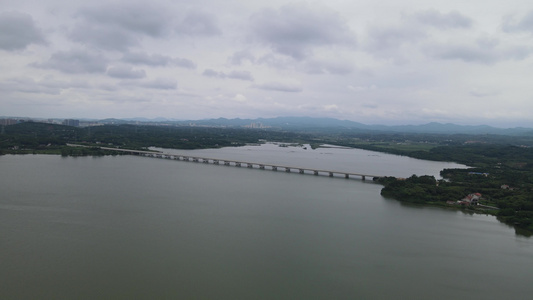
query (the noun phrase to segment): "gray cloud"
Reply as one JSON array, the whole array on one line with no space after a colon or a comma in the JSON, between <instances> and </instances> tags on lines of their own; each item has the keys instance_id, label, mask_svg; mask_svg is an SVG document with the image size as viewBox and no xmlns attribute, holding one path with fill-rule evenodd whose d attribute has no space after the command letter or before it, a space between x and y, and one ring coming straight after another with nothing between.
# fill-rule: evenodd
<instances>
[{"instance_id":1,"label":"gray cloud","mask_svg":"<svg viewBox=\"0 0 533 300\"><path fill-rule=\"evenodd\" d=\"M522 60L529 56L533 50L531 47L523 46L500 46L497 40L488 40L480 39L474 44L455 45L443 44L436 44L426 49L426 52L434 57L449 60L461 60L466 62L470 62L488 64L492 64L500 61L509 60Z\"/></svg>"},{"instance_id":2,"label":"gray cloud","mask_svg":"<svg viewBox=\"0 0 533 300\"><path fill-rule=\"evenodd\" d=\"M114 27L104 27L100 25L92 24L81 24L75 28L70 32L69 37L72 41L78 42L82 44L105 50L110 50L125 51L133 46L138 46L140 43L139 38L135 35L120 28Z\"/></svg>"},{"instance_id":3,"label":"gray cloud","mask_svg":"<svg viewBox=\"0 0 533 300\"><path fill-rule=\"evenodd\" d=\"M397 48L403 44L408 43L416 42L426 37L425 32L421 29L416 27L410 26L398 26L394 27L386 27L388 28L374 27L369 29L369 41L367 45L367 49L379 52Z\"/></svg>"},{"instance_id":4,"label":"gray cloud","mask_svg":"<svg viewBox=\"0 0 533 300\"><path fill-rule=\"evenodd\" d=\"M277 55L272 52L257 59L250 57L250 61L254 64L259 65L263 64L278 69L282 69L293 70L309 74L326 74L345 75L353 72L354 68L351 62L339 59L326 59L310 58L303 60L295 60L289 57L282 55ZM247 57L248 53L246 53L242 56Z\"/></svg>"},{"instance_id":5,"label":"gray cloud","mask_svg":"<svg viewBox=\"0 0 533 300\"><path fill-rule=\"evenodd\" d=\"M149 55L145 52L137 52L131 53L125 53L122 58L122 61L134 64L139 64L153 66L165 66L169 64L172 60L171 56L167 56L156 54Z\"/></svg>"},{"instance_id":6,"label":"gray cloud","mask_svg":"<svg viewBox=\"0 0 533 300\"><path fill-rule=\"evenodd\" d=\"M176 80L172 79L157 78L157 79L150 81L141 83L140 85L144 87L154 89L169 90L173 90L177 89L178 84Z\"/></svg>"},{"instance_id":7,"label":"gray cloud","mask_svg":"<svg viewBox=\"0 0 533 300\"><path fill-rule=\"evenodd\" d=\"M401 49L407 45L415 45L432 37L428 33L428 29L431 27L441 30L450 29L461 29L470 28L472 24L472 20L456 11L446 13L442 13L436 10L427 10L410 15L404 16L401 23L394 26L373 26L368 29L368 40L364 48L375 56L380 57L393 58L395 62L405 63L410 53L402 53Z\"/></svg>"},{"instance_id":8,"label":"gray cloud","mask_svg":"<svg viewBox=\"0 0 533 300\"><path fill-rule=\"evenodd\" d=\"M516 20L511 17L506 17L503 21L502 27L504 31L509 32L528 31L532 33L533 33L533 11L531 11L521 18L522 19Z\"/></svg>"},{"instance_id":9,"label":"gray cloud","mask_svg":"<svg viewBox=\"0 0 533 300\"><path fill-rule=\"evenodd\" d=\"M253 63L255 62L255 58L253 54L250 51L246 50L241 50L243 51L238 51L234 53L231 57L228 58L228 62L234 65L240 65L245 61L247 60Z\"/></svg>"},{"instance_id":10,"label":"gray cloud","mask_svg":"<svg viewBox=\"0 0 533 300\"><path fill-rule=\"evenodd\" d=\"M254 79L252 75L249 71L231 71L231 72L227 74L227 77L232 79L236 79L248 81L253 81Z\"/></svg>"},{"instance_id":11,"label":"gray cloud","mask_svg":"<svg viewBox=\"0 0 533 300\"><path fill-rule=\"evenodd\" d=\"M254 79L252 75L249 71L232 71L226 74L226 73L220 71L216 71L211 69L205 69L202 75L207 77L218 78L224 79L225 78L235 79L249 81L253 81Z\"/></svg>"},{"instance_id":12,"label":"gray cloud","mask_svg":"<svg viewBox=\"0 0 533 300\"><path fill-rule=\"evenodd\" d=\"M25 49L29 44L45 44L46 42L43 34L40 29L36 27L32 17L29 14L17 12L4 12L0 14L0 49L8 50L8 51Z\"/></svg>"},{"instance_id":13,"label":"gray cloud","mask_svg":"<svg viewBox=\"0 0 533 300\"><path fill-rule=\"evenodd\" d=\"M48 76L39 81L38 83L43 86L50 88L58 88L62 89L77 88L90 88L90 86L87 82L78 80L65 81L61 80L57 80L50 76Z\"/></svg>"},{"instance_id":14,"label":"gray cloud","mask_svg":"<svg viewBox=\"0 0 533 300\"><path fill-rule=\"evenodd\" d=\"M71 50L69 51L59 51L53 54L46 62L40 63L32 63L31 66L39 68L49 69L53 69L67 73L104 73L107 68L107 59L95 53L90 53L84 50Z\"/></svg>"},{"instance_id":15,"label":"gray cloud","mask_svg":"<svg viewBox=\"0 0 533 300\"><path fill-rule=\"evenodd\" d=\"M181 67L191 69L196 69L196 64L192 61L188 59L182 58L175 58L174 60L173 58L173 63Z\"/></svg>"},{"instance_id":16,"label":"gray cloud","mask_svg":"<svg viewBox=\"0 0 533 300\"><path fill-rule=\"evenodd\" d=\"M270 9L254 14L251 18L252 35L261 42L267 44L275 51L282 54L290 56L296 59L302 59L310 54L313 48L319 46L330 46L342 44L353 44L356 36L352 33L347 25L338 14L324 9L320 10L314 10L307 6L288 5L276 10Z\"/></svg>"},{"instance_id":17,"label":"gray cloud","mask_svg":"<svg viewBox=\"0 0 533 300\"><path fill-rule=\"evenodd\" d=\"M104 27L118 27L124 30L142 34L153 37L161 37L168 31L167 22L171 16L165 9L159 5L156 6L126 2L121 4L108 4L101 6L83 9L77 14L87 21L92 24L99 24Z\"/></svg>"},{"instance_id":18,"label":"gray cloud","mask_svg":"<svg viewBox=\"0 0 533 300\"><path fill-rule=\"evenodd\" d=\"M178 85L177 81L175 79L165 78L157 78L157 79L146 81L122 81L118 84L121 86L136 87L142 87L151 89L166 90L173 90L177 89Z\"/></svg>"},{"instance_id":19,"label":"gray cloud","mask_svg":"<svg viewBox=\"0 0 533 300\"><path fill-rule=\"evenodd\" d=\"M496 96L500 94L499 92L492 89L483 89L475 88L471 90L470 90L469 94L472 96L477 97L485 97Z\"/></svg>"},{"instance_id":20,"label":"gray cloud","mask_svg":"<svg viewBox=\"0 0 533 300\"><path fill-rule=\"evenodd\" d=\"M219 72L211 69L205 69L203 73L202 74L203 76L215 78L225 78L225 74L223 72Z\"/></svg>"},{"instance_id":21,"label":"gray cloud","mask_svg":"<svg viewBox=\"0 0 533 300\"><path fill-rule=\"evenodd\" d=\"M116 4L88 8L80 10L77 15L80 21L69 34L69 38L76 42L106 50L112 50L125 51L133 46L138 46L142 37L147 36L155 38L159 38L165 36L169 31L167 23L170 19L169 15L161 6L151 6L141 5L133 3L121 4Z\"/></svg>"},{"instance_id":22,"label":"gray cloud","mask_svg":"<svg viewBox=\"0 0 533 300\"><path fill-rule=\"evenodd\" d=\"M222 32L217 24L216 17L213 15L201 12L190 12L175 29L177 33L186 35L195 36L211 36L220 35Z\"/></svg>"},{"instance_id":23,"label":"gray cloud","mask_svg":"<svg viewBox=\"0 0 533 300\"><path fill-rule=\"evenodd\" d=\"M306 62L303 66L303 72L310 74L326 74L345 75L351 73L353 70L353 66L349 63L342 61L326 61L313 60Z\"/></svg>"},{"instance_id":24,"label":"gray cloud","mask_svg":"<svg viewBox=\"0 0 533 300\"><path fill-rule=\"evenodd\" d=\"M293 92L293 93L297 92L301 92L302 90L301 86L298 84L289 83L273 82L268 82L268 83L253 85L253 87L258 89L269 90L285 92Z\"/></svg>"},{"instance_id":25,"label":"gray cloud","mask_svg":"<svg viewBox=\"0 0 533 300\"><path fill-rule=\"evenodd\" d=\"M163 66L176 65L180 67L191 69L196 69L196 64L192 61L188 59L180 58L173 58L169 56L154 54L149 55L145 52L135 52L133 53L127 53L122 56L122 61L134 64L139 64L152 66L156 67L159 66Z\"/></svg>"},{"instance_id":26,"label":"gray cloud","mask_svg":"<svg viewBox=\"0 0 533 300\"><path fill-rule=\"evenodd\" d=\"M436 10L426 10L428 11L419 12L414 15L414 19L421 23L434 27L441 29L454 28L469 28L472 24L472 20L456 11L452 11L448 13L442 13Z\"/></svg>"},{"instance_id":27,"label":"gray cloud","mask_svg":"<svg viewBox=\"0 0 533 300\"><path fill-rule=\"evenodd\" d=\"M146 77L146 73L145 70L139 69L141 70L135 70L131 67L127 66L116 66L114 67L110 67L107 71L107 73L110 77L126 79L138 79Z\"/></svg>"}]
</instances>

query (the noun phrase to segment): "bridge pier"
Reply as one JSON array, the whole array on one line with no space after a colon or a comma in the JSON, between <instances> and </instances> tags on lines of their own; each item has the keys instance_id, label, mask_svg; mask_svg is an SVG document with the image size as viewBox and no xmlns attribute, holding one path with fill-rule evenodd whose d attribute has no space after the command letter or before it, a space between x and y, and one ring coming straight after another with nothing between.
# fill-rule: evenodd
<instances>
[{"instance_id":1,"label":"bridge pier","mask_svg":"<svg viewBox=\"0 0 533 300\"><path fill-rule=\"evenodd\" d=\"M186 156L178 154L173 154L158 152L160 153L115 148L100 147L100 149L125 152L135 155L154 158L199 162L206 164L212 163L218 165L222 163L226 166L231 166L242 167L242 164L246 164L247 168L253 168L255 164L258 169L265 170L267 166L271 171L278 171L278 168L284 168L285 172L290 173L292 168L296 172L303 174L312 172L316 176L323 174L330 177L335 177L336 173L338 178L343 176L347 179L351 177L361 177L361 181L366 181L366 177L370 177L376 182L381 176L355 173L346 173L342 171L334 171L318 169L307 169L299 167L292 167L284 165L273 165L269 164L267 165L260 163L255 163L243 161L231 161L195 156ZM70 146L85 147L80 145L68 144Z\"/></svg>"}]
</instances>

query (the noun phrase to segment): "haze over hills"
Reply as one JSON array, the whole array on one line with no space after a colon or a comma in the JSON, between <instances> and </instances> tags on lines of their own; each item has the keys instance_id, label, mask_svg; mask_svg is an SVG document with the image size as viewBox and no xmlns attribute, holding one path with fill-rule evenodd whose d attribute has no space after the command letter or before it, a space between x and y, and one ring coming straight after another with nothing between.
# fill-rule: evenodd
<instances>
[{"instance_id":1,"label":"haze over hills","mask_svg":"<svg viewBox=\"0 0 533 300\"><path fill-rule=\"evenodd\" d=\"M224 118L195 120L181 120L160 118L152 119L140 118L120 119L124 121L149 122L170 122L179 125L214 126L237 127L249 126L253 124L256 126L278 128L289 130L293 129L304 130L333 129L344 130L396 132L415 133L459 134L490 134L513 135L533 135L533 128L518 127L510 128L499 128L486 125L461 125L449 123L444 124L435 122L419 125L369 125L353 121L330 118L296 117L278 117L274 118L241 119L239 118L231 119Z\"/></svg>"},{"instance_id":2,"label":"haze over hills","mask_svg":"<svg viewBox=\"0 0 533 300\"><path fill-rule=\"evenodd\" d=\"M157 125L196 126L225 127L235 127L268 128L287 130L314 131L328 131L338 130L343 131L347 130L361 132L385 132L408 133L454 134L480 134L517 135L524 135L533 136L533 128L520 127L508 128L499 128L486 125L461 125L450 123L445 124L436 122L418 125L369 125L353 121L330 118L298 117L285 117L246 119L236 118L232 119L225 118L194 120L183 120L164 118L149 118L138 117L134 118L83 119L79 120L92 123L111 124L134 124ZM38 121L43 119L34 118L6 117L0 117L1 118L21 119Z\"/></svg>"},{"instance_id":3,"label":"haze over hills","mask_svg":"<svg viewBox=\"0 0 533 300\"><path fill-rule=\"evenodd\" d=\"M533 128L516 127L514 128L498 128L486 125L460 125L449 123L444 124L435 122L419 125L398 125L394 126L384 125L369 125L353 121L330 118L294 117L278 117L274 118L242 119L237 118L233 119L221 118L215 119L193 120L178 121L174 120L166 120L178 124L193 124L199 126L219 126L238 127L247 126L253 124L260 125L264 127L272 127L284 129L297 129L302 130L325 129L340 129L364 131L379 131L394 132L417 133L465 134L491 134L514 135L533 135ZM161 122L164 118L161 118L151 121L156 122ZM140 120L140 118L127 120Z\"/></svg>"}]
</instances>

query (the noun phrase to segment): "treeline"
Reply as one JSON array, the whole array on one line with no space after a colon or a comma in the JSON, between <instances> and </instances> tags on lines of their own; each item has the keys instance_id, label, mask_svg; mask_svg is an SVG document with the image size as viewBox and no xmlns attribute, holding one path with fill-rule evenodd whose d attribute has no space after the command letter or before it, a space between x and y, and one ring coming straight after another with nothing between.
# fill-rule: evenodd
<instances>
[{"instance_id":1,"label":"treeline","mask_svg":"<svg viewBox=\"0 0 533 300\"><path fill-rule=\"evenodd\" d=\"M152 146L165 148L186 149L218 148L229 146L240 146L250 143L258 143L262 140L290 142L304 142L310 140L309 135L300 133L269 130L237 128L178 127L122 125L109 125L80 128L69 126L51 124L27 122L8 126L4 128L0 138L0 154L37 153L60 153L70 155L98 155L103 152L93 149L65 149L67 143L84 143L88 145L95 145L117 146L132 149L145 149Z\"/></svg>"},{"instance_id":2,"label":"treeline","mask_svg":"<svg viewBox=\"0 0 533 300\"><path fill-rule=\"evenodd\" d=\"M394 177L388 177L380 178L379 182L385 185L381 192L382 196L393 198L401 201L420 204L429 203L437 203L444 204L448 201L453 200L459 200L468 194L468 187L454 185L447 182L442 181L438 183L434 176L420 176L412 175L411 177L404 179L398 179Z\"/></svg>"}]
</instances>

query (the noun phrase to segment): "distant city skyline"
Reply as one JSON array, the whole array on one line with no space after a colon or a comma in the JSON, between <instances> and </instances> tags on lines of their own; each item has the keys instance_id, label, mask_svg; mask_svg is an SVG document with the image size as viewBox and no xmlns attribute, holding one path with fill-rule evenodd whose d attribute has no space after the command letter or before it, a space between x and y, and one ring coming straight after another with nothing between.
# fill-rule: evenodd
<instances>
[{"instance_id":1,"label":"distant city skyline","mask_svg":"<svg viewBox=\"0 0 533 300\"><path fill-rule=\"evenodd\" d=\"M341 1L174 1L169 0L141 1L49 1L4 0L0 9L0 115L35 118L94 119L139 117L196 120L224 117L250 119L284 116L326 117L369 124L402 125L434 122L502 127L533 127L533 2L520 0L498 1L415 0Z\"/></svg>"}]
</instances>

